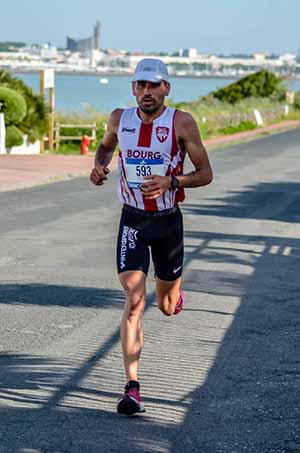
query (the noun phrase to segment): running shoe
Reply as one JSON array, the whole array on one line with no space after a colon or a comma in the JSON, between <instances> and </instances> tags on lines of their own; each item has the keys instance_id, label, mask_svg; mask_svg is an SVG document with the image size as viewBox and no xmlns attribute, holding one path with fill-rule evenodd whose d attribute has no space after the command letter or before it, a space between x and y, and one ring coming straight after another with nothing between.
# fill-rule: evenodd
<instances>
[{"instance_id":1,"label":"running shoe","mask_svg":"<svg viewBox=\"0 0 300 453\"><path fill-rule=\"evenodd\" d=\"M182 310L184 306L184 296L183 291L180 287L179 293L180 291L180 295L177 303L175 308L174 315L175 315L179 314Z\"/></svg>"},{"instance_id":2,"label":"running shoe","mask_svg":"<svg viewBox=\"0 0 300 453\"><path fill-rule=\"evenodd\" d=\"M141 403L141 398L139 390L139 385L135 386L130 385L130 380L126 385L124 394L118 402L117 408L117 412L124 415L131 416L137 413L142 413L146 411L142 402Z\"/></svg>"}]
</instances>

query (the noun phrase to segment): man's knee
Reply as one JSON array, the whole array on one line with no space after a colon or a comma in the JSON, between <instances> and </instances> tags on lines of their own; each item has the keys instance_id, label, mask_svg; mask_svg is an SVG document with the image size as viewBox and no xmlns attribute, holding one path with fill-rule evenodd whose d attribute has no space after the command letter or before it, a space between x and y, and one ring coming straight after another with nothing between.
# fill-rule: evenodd
<instances>
[{"instance_id":1,"label":"man's knee","mask_svg":"<svg viewBox=\"0 0 300 453\"><path fill-rule=\"evenodd\" d=\"M158 307L163 314L167 316L172 316L174 311L170 305L167 305L159 304Z\"/></svg>"},{"instance_id":2,"label":"man's knee","mask_svg":"<svg viewBox=\"0 0 300 453\"><path fill-rule=\"evenodd\" d=\"M143 312L145 304L145 286L143 280L141 282L132 276L128 276L128 279L124 275L120 278L126 297L126 310L129 316L139 315Z\"/></svg>"},{"instance_id":3,"label":"man's knee","mask_svg":"<svg viewBox=\"0 0 300 453\"><path fill-rule=\"evenodd\" d=\"M143 294L132 292L126 292L126 308L127 312L130 316L139 315L143 313L145 305L145 295Z\"/></svg>"},{"instance_id":4,"label":"man's knee","mask_svg":"<svg viewBox=\"0 0 300 453\"><path fill-rule=\"evenodd\" d=\"M126 295L126 301L127 299L130 303L130 304L135 306L136 305L140 304L144 301L145 297L145 293L143 289L144 288L137 287L133 285L129 282L124 285L123 284L124 291Z\"/></svg>"}]
</instances>

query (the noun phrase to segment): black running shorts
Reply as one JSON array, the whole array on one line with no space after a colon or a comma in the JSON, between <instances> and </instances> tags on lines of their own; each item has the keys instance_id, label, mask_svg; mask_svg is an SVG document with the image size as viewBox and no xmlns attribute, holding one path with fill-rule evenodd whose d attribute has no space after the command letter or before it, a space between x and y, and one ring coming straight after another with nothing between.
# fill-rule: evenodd
<instances>
[{"instance_id":1,"label":"black running shorts","mask_svg":"<svg viewBox=\"0 0 300 453\"><path fill-rule=\"evenodd\" d=\"M132 270L142 270L147 276L150 260L150 248L156 276L160 279L170 281L174 280L181 276L182 272L183 258L183 228L182 215L180 209L176 207L163 211L144 211L124 204L121 215L117 247L117 259L118 273Z\"/></svg>"}]
</instances>

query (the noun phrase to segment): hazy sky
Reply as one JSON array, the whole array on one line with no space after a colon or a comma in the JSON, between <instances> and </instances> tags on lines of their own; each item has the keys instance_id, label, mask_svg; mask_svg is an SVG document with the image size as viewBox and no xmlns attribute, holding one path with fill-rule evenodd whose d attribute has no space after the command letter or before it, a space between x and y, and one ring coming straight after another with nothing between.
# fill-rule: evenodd
<instances>
[{"instance_id":1,"label":"hazy sky","mask_svg":"<svg viewBox=\"0 0 300 453\"><path fill-rule=\"evenodd\" d=\"M180 48L196 47L201 52L232 53L262 51L278 53L295 52L300 46L300 0L153 0L146 2L135 0L49 0L0 0L0 41L18 40L28 43L42 43L50 41L53 45L65 47L67 34L77 38L90 36L96 20L100 19L102 26L101 48L121 48L133 51L174 51Z\"/></svg>"}]
</instances>

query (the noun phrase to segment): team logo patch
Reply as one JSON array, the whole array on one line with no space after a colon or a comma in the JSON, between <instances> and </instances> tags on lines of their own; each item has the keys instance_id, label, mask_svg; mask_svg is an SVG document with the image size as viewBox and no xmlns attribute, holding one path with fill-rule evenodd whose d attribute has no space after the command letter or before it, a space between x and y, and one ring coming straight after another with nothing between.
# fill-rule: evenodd
<instances>
[{"instance_id":1,"label":"team logo patch","mask_svg":"<svg viewBox=\"0 0 300 453\"><path fill-rule=\"evenodd\" d=\"M165 142L168 136L169 132L169 128L167 127L157 127L156 130L156 135L158 139L161 143Z\"/></svg>"}]
</instances>

